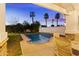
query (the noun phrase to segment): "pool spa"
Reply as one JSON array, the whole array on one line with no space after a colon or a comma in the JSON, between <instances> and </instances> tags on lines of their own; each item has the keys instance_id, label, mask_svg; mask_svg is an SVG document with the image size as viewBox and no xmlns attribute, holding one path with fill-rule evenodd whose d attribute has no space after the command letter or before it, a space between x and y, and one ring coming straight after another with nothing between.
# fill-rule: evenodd
<instances>
[{"instance_id":1,"label":"pool spa","mask_svg":"<svg viewBox=\"0 0 79 59\"><path fill-rule=\"evenodd\" d=\"M25 36L27 36L30 43L45 43L49 41L49 39L50 41L53 36L52 34L48 33L29 33Z\"/></svg>"}]
</instances>

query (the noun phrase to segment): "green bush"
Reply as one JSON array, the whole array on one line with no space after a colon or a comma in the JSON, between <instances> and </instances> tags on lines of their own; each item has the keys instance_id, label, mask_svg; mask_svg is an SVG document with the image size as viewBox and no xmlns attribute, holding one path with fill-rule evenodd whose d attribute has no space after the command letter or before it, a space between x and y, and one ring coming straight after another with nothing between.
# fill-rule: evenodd
<instances>
[{"instance_id":1,"label":"green bush","mask_svg":"<svg viewBox=\"0 0 79 59\"><path fill-rule=\"evenodd\" d=\"M17 33L21 33L26 32L27 29L31 31L32 32L39 32L40 23L37 21L35 22L30 25L29 23L25 22L22 24L19 23L15 25L10 25L6 26L6 28L7 32L12 33L10 32Z\"/></svg>"},{"instance_id":2,"label":"green bush","mask_svg":"<svg viewBox=\"0 0 79 59\"><path fill-rule=\"evenodd\" d=\"M30 27L31 32L39 32L40 23L37 21L33 23L32 23Z\"/></svg>"}]
</instances>

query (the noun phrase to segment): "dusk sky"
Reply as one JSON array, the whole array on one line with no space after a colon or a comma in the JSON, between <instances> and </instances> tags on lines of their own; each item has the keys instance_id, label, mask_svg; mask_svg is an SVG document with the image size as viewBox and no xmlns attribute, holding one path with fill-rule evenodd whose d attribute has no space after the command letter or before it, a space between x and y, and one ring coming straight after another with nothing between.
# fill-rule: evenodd
<instances>
[{"instance_id":1,"label":"dusk sky","mask_svg":"<svg viewBox=\"0 0 79 59\"><path fill-rule=\"evenodd\" d=\"M52 23L52 18L55 19L55 15L57 12L53 10L50 10L46 8L35 5L31 3L7 3L6 6L6 25L20 23L24 23L22 22L26 21L30 23L32 23L32 21L30 17L31 16L29 16L31 11L35 12L34 22L35 21L37 20L38 21L43 25L45 25L44 14L47 13L49 14L48 25L49 27ZM59 24L64 24L63 18L64 18L62 14L61 15L61 16L59 20ZM54 21L55 26L56 25L56 21ZM53 7L52 6L52 8L53 8Z\"/></svg>"}]
</instances>

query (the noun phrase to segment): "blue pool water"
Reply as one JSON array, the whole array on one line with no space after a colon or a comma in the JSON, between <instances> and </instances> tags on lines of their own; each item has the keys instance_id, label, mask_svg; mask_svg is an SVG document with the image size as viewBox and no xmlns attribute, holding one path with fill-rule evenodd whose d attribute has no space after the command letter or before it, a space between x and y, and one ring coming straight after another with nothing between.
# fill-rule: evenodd
<instances>
[{"instance_id":1,"label":"blue pool water","mask_svg":"<svg viewBox=\"0 0 79 59\"><path fill-rule=\"evenodd\" d=\"M49 41L52 36L51 34L47 33L30 33L32 34L27 34L28 37L31 43L45 43Z\"/></svg>"}]
</instances>

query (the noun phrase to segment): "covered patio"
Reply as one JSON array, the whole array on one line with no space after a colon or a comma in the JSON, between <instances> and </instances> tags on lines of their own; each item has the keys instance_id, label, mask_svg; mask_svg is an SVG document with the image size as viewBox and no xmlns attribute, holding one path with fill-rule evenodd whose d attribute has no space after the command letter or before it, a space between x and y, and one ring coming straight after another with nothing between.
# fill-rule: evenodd
<instances>
[{"instance_id":1,"label":"covered patio","mask_svg":"<svg viewBox=\"0 0 79 59\"><path fill-rule=\"evenodd\" d=\"M55 42L57 47L58 45L57 49L58 48L56 55L60 55L65 56L70 55L74 55L72 52L72 48L79 51L79 47L78 49L79 43L78 44L79 40L79 33L78 35L79 31L79 6L78 8L79 4L74 4L76 3L73 4L69 3L65 4L67 3L60 4L62 3L33 3L39 6L44 7L49 9L54 10L63 14L64 14L64 15L66 19L66 23L65 32L64 30L65 35L63 36L65 36L65 40L62 40L60 37L60 33L56 32L54 33L53 31L54 35L54 39L55 37L54 42L54 44ZM5 8L6 4L0 4L0 54L1 56L4 55L2 56L7 55L7 42L8 38L7 33L5 29L5 16L6 12ZM69 52L66 53L67 50ZM62 51L63 51L65 52L61 52ZM64 45L65 44L67 45Z\"/></svg>"}]
</instances>

